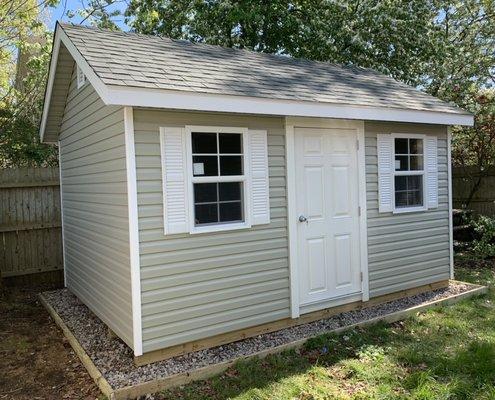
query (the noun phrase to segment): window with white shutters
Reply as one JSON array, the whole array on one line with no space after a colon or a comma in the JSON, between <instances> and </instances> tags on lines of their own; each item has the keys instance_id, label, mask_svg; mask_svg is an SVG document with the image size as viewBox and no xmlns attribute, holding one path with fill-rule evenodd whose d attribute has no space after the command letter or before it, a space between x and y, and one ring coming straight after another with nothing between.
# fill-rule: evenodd
<instances>
[{"instance_id":1,"label":"window with white shutters","mask_svg":"<svg viewBox=\"0 0 495 400\"><path fill-rule=\"evenodd\" d=\"M379 198L379 212L392 212L396 213L417 211L421 211L438 206L438 175L437 138L433 136L413 134L378 134L377 139Z\"/></svg>"},{"instance_id":2,"label":"window with white shutters","mask_svg":"<svg viewBox=\"0 0 495 400\"><path fill-rule=\"evenodd\" d=\"M164 173L164 213L165 233L195 233L221 231L248 228L253 225L270 223L269 210L267 132L263 130L250 130L246 128L232 127L187 126L183 128L161 128L162 162ZM172 226L177 227L177 216L181 217L180 229L170 229L171 221L176 223ZM178 178L181 183L179 191L174 185L174 178ZM171 167L177 169L173 174L170 170ZM181 140L176 137L180 130Z\"/></svg>"}]
</instances>

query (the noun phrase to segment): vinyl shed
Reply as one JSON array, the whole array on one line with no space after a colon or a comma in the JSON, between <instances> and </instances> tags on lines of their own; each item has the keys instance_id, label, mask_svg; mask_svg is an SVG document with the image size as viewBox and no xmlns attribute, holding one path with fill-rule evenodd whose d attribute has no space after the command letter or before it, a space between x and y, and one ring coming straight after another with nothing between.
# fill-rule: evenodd
<instances>
[{"instance_id":1,"label":"vinyl shed","mask_svg":"<svg viewBox=\"0 0 495 400\"><path fill-rule=\"evenodd\" d=\"M147 362L204 347L221 344L282 327L305 318L320 318L327 310L410 289L441 285L453 276L450 168L450 125L473 125L473 115L372 70L172 40L165 38L57 24L40 134L43 141L59 143L63 223L65 285L132 349L138 362Z\"/></svg>"}]
</instances>

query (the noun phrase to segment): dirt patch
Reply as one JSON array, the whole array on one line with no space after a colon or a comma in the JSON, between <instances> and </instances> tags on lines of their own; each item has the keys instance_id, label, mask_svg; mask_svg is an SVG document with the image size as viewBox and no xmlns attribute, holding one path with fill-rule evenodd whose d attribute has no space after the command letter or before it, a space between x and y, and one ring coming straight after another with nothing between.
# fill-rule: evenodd
<instances>
[{"instance_id":1,"label":"dirt patch","mask_svg":"<svg viewBox=\"0 0 495 400\"><path fill-rule=\"evenodd\" d=\"M37 292L48 289L40 287L35 289L11 288L0 288L0 400L9 399L95 399L102 398L98 389L73 351L63 335L50 318L36 297Z\"/></svg>"}]
</instances>

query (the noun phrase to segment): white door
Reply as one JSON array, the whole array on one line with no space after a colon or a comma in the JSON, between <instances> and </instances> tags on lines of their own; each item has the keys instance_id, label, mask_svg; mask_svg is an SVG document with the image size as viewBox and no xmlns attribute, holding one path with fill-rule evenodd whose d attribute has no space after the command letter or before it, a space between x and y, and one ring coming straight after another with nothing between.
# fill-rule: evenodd
<instances>
[{"instance_id":1,"label":"white door","mask_svg":"<svg viewBox=\"0 0 495 400\"><path fill-rule=\"evenodd\" d=\"M296 186L296 203L298 223L298 258L300 305L313 304L361 292L359 231L357 137L356 129L295 128Z\"/></svg>"}]
</instances>

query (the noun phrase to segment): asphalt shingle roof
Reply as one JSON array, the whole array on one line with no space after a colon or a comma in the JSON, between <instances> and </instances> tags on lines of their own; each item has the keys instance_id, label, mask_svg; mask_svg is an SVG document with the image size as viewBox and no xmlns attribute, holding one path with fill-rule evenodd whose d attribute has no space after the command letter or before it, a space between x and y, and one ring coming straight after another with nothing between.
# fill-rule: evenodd
<instances>
[{"instance_id":1,"label":"asphalt shingle roof","mask_svg":"<svg viewBox=\"0 0 495 400\"><path fill-rule=\"evenodd\" d=\"M127 33L63 24L61 27L104 84L203 93L259 97L274 99L299 100L326 103L369 106L463 114L467 112L373 70L266 54L203 44L195 44L185 41L132 33Z\"/></svg>"}]
</instances>

